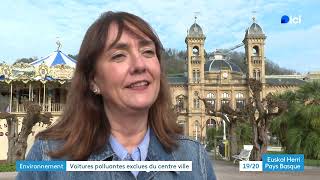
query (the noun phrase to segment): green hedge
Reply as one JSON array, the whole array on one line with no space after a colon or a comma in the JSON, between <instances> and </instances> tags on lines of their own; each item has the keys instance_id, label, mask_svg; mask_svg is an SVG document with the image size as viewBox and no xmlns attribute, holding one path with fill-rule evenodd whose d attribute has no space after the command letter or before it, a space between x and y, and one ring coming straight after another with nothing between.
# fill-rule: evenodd
<instances>
[{"instance_id":1,"label":"green hedge","mask_svg":"<svg viewBox=\"0 0 320 180\"><path fill-rule=\"evenodd\" d=\"M16 171L16 167L15 164L0 164L0 172L12 172Z\"/></svg>"},{"instance_id":2,"label":"green hedge","mask_svg":"<svg viewBox=\"0 0 320 180\"><path fill-rule=\"evenodd\" d=\"M320 160L307 159L303 160L306 162L304 163L306 167L307 166L320 166Z\"/></svg>"}]
</instances>

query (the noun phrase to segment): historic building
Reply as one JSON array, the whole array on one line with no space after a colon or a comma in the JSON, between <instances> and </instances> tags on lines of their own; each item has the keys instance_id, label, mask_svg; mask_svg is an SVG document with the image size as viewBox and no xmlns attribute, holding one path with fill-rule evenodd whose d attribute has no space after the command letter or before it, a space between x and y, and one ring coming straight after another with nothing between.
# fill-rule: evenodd
<instances>
[{"instance_id":1,"label":"historic building","mask_svg":"<svg viewBox=\"0 0 320 180\"><path fill-rule=\"evenodd\" d=\"M271 76L265 75L265 45L266 37L261 27L254 21L244 34L244 38L241 44L234 47L245 46L245 51L247 72L246 74L236 65L230 61L227 56L227 52L217 50L212 57L206 59L204 55L204 46L206 38L201 27L195 22L190 28L185 39L187 47L187 73L180 75L172 76L168 76L172 91L173 102L180 113L178 119L178 123L184 127L184 133L189 136L195 139L200 139L200 137L205 137L207 127L215 123L220 123L220 119L210 117L206 115L204 105L198 98L198 96L205 98L217 109L220 109L221 105L227 103L234 109L244 106L250 94L247 82L247 77L256 79L261 81L263 85L262 96L264 97L269 93L282 92L288 90L294 90L300 85L305 82L305 76L301 75L275 75ZM316 77L314 74L312 77Z\"/></svg>"},{"instance_id":2,"label":"historic building","mask_svg":"<svg viewBox=\"0 0 320 180\"><path fill-rule=\"evenodd\" d=\"M252 78L259 79L263 84L263 96L269 93L278 92L295 89L307 80L320 79L320 73L310 73L306 75L275 75L271 76L265 75L265 56L264 49L266 37L261 27L254 20L252 24L245 32L243 42L236 47L244 45L246 57L247 74L244 74L242 70L228 59L225 52L217 50L212 57L206 59L204 55L204 46L206 37L201 27L195 22L190 28L185 39L187 47L187 72L183 74L168 77L172 93L172 102L180 113L177 120L180 125L184 127L184 134L198 140L205 135L207 126L216 122L220 123L219 119L212 119L206 115L203 103L197 97L204 97L218 109L225 103L229 103L234 108L240 107L244 106L250 94L246 80L248 76ZM60 45L58 42L58 50L47 56L29 64L23 63L8 65L4 63L0 64L0 112L9 112L17 115L20 121L20 123L25 114L25 110L23 106L23 101L30 100L41 104L43 112L52 112L54 122L61 116L66 99L67 90L77 62L60 51ZM7 137L7 125L4 119L0 120L0 159L6 159L7 146L8 142ZM40 123L33 127L33 131L28 140L28 148L30 148L36 133L47 127ZM17 128L21 128L21 122Z\"/></svg>"}]
</instances>

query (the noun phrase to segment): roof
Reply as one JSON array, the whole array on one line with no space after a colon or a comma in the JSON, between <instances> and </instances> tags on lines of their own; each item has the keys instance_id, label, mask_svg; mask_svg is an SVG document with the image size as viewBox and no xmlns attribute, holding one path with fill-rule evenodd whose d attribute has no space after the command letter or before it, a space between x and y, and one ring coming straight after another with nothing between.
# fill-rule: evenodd
<instances>
[{"instance_id":1,"label":"roof","mask_svg":"<svg viewBox=\"0 0 320 180\"><path fill-rule=\"evenodd\" d=\"M266 37L260 25L255 22L254 21L251 25L246 31L245 37L260 37L264 38Z\"/></svg>"},{"instance_id":2,"label":"roof","mask_svg":"<svg viewBox=\"0 0 320 180\"><path fill-rule=\"evenodd\" d=\"M186 84L188 80L187 81L187 77L183 76L179 76L175 75L177 76L169 76L167 77L169 85L170 84Z\"/></svg>"},{"instance_id":3,"label":"roof","mask_svg":"<svg viewBox=\"0 0 320 180\"><path fill-rule=\"evenodd\" d=\"M48 56L39 60L35 61L31 63L30 64L30 65L37 66L41 65L43 63L50 67L60 64L66 65L71 67L74 68L76 67L76 60L75 60L70 57L66 55L62 52L60 50L56 50L58 51L55 51Z\"/></svg>"},{"instance_id":4,"label":"roof","mask_svg":"<svg viewBox=\"0 0 320 180\"><path fill-rule=\"evenodd\" d=\"M190 28L188 33L188 37L204 37L203 31L201 27L196 23L194 23Z\"/></svg>"},{"instance_id":5,"label":"roof","mask_svg":"<svg viewBox=\"0 0 320 180\"><path fill-rule=\"evenodd\" d=\"M266 77L266 84L273 85L301 85L305 83L307 82L301 79L295 78L271 78Z\"/></svg>"}]
</instances>

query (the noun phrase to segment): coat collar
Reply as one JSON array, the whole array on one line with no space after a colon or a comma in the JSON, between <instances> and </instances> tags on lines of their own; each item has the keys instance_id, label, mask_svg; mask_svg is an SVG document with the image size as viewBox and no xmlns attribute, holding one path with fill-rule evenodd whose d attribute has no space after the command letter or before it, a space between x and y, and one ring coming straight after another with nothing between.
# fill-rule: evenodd
<instances>
[{"instance_id":1,"label":"coat collar","mask_svg":"<svg viewBox=\"0 0 320 180\"><path fill-rule=\"evenodd\" d=\"M158 139L155 134L152 128L150 128L150 139L147 156L146 160L149 161L175 161L176 159L174 153L175 152L166 152ZM88 161L119 161L120 159L115 153L112 148L109 142L106 145L103 150L98 153L94 153L89 156ZM140 177L140 176L144 177L141 179L149 179L159 172L153 171L150 172L141 172L137 175ZM177 171L172 171L178 174L181 172Z\"/></svg>"},{"instance_id":2,"label":"coat collar","mask_svg":"<svg viewBox=\"0 0 320 180\"><path fill-rule=\"evenodd\" d=\"M156 136L152 128L150 128L150 139L147 156L146 160L151 161L174 161L176 160L173 152L166 152ZM103 149L103 150L97 153L94 153L89 156L88 161L94 161L119 160L112 148L109 142L108 142L104 148Z\"/></svg>"}]
</instances>

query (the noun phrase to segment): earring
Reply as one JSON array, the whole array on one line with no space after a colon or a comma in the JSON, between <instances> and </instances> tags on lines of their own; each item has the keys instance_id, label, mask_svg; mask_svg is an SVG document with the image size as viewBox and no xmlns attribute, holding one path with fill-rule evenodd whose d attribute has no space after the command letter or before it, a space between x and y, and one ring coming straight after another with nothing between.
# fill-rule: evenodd
<instances>
[{"instance_id":1,"label":"earring","mask_svg":"<svg viewBox=\"0 0 320 180\"><path fill-rule=\"evenodd\" d=\"M93 92L96 94L100 94L100 90L96 85L93 89Z\"/></svg>"}]
</instances>

